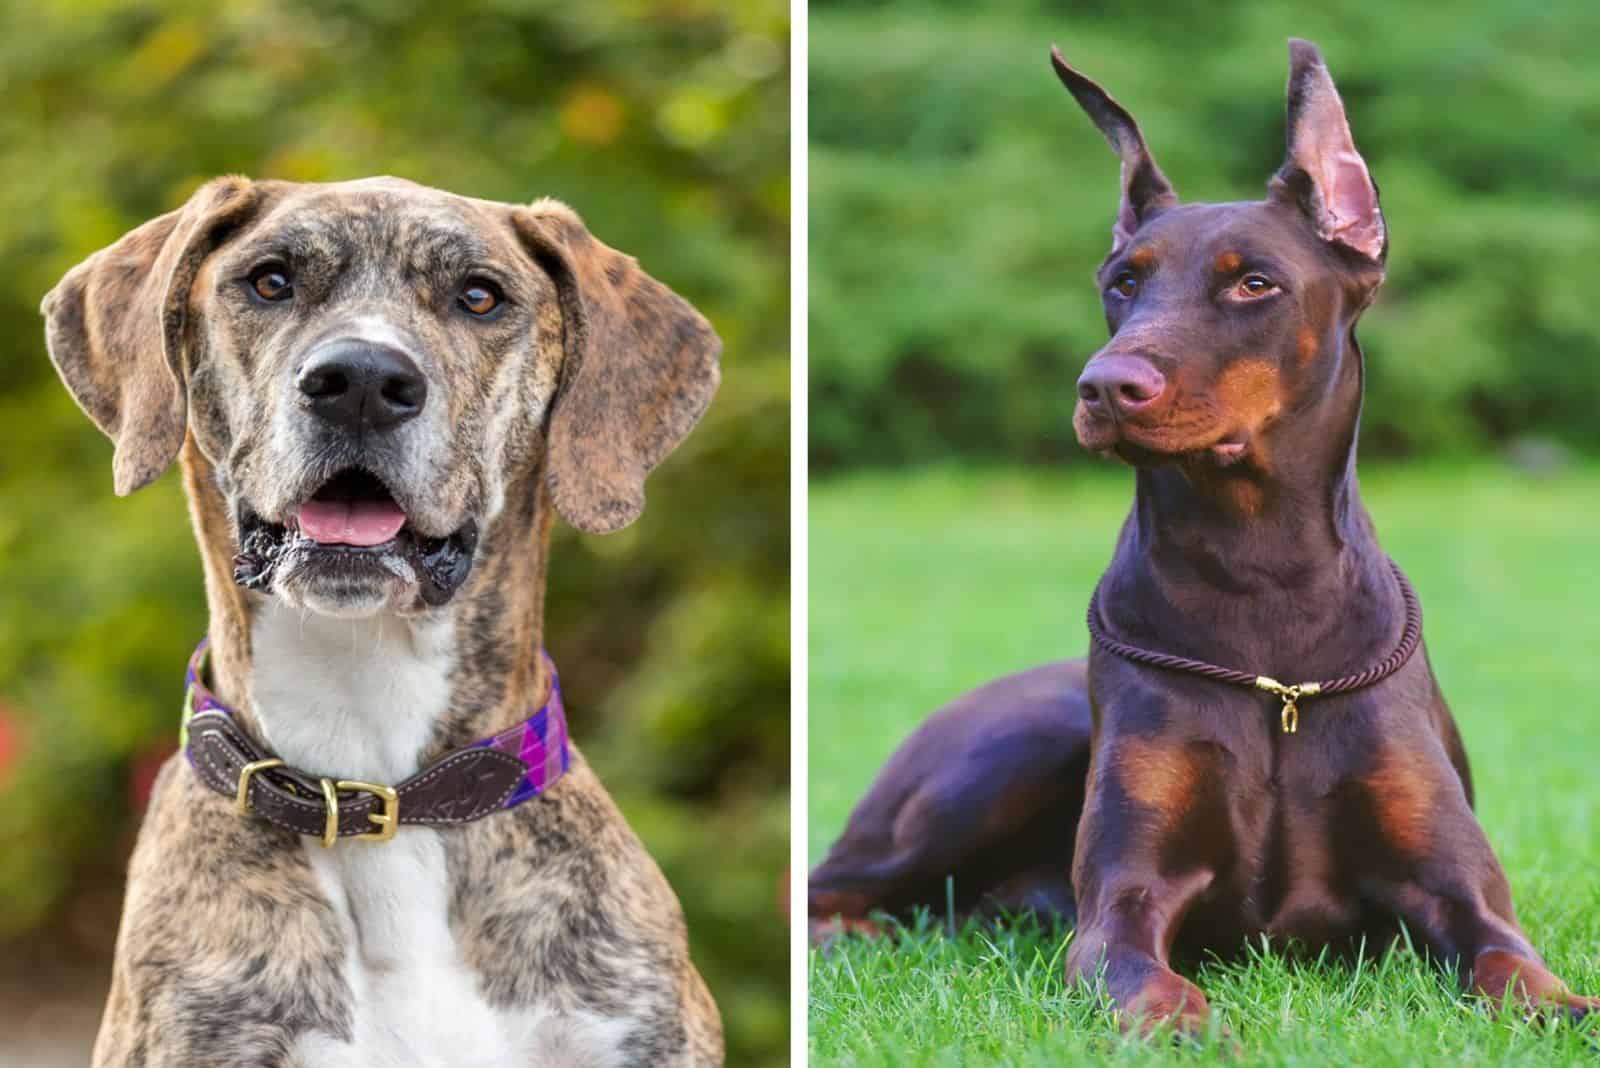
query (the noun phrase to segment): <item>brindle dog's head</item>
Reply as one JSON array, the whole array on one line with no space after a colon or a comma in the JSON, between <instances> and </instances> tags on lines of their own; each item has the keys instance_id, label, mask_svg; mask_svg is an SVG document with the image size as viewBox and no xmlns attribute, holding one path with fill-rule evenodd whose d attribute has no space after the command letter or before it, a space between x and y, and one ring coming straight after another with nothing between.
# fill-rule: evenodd
<instances>
[{"instance_id":1,"label":"brindle dog's head","mask_svg":"<svg viewBox=\"0 0 1600 1068\"><path fill-rule=\"evenodd\" d=\"M574 212L552 201L517 206L465 198L389 178L323 185L222 178L205 185L180 209L141 226L70 271L43 302L51 358L79 403L114 443L115 489L122 495L146 485L170 464L190 434L231 513L237 581L317 612L348 616L421 612L445 603L468 577L482 532L505 507L507 485L542 461L556 510L581 530L606 533L630 522L642 511L644 477L692 427L716 390L719 342L706 321L682 300L590 235Z\"/></svg>"},{"instance_id":2,"label":"brindle dog's head","mask_svg":"<svg viewBox=\"0 0 1600 1068\"><path fill-rule=\"evenodd\" d=\"M1360 361L1352 329L1382 280L1388 240L1375 184L1354 145L1340 98L1318 51L1308 42L1290 41L1287 159L1271 181L1265 201L1183 205L1155 163L1133 118L1102 89L1052 53L1056 73L1122 157L1122 196L1113 231L1113 248L1098 273L1111 339L1088 363L1080 379L1074 425L1081 445L1141 465L1177 462L1225 467L1243 461L1270 469L1274 427L1329 393L1346 360Z\"/></svg>"}]
</instances>

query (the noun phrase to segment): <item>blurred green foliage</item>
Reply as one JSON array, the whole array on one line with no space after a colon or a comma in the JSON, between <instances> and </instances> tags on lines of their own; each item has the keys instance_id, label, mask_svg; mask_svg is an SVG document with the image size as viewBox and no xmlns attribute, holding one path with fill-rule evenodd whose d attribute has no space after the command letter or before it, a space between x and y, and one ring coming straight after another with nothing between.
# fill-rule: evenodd
<instances>
[{"instance_id":1,"label":"blurred green foliage","mask_svg":"<svg viewBox=\"0 0 1600 1068\"><path fill-rule=\"evenodd\" d=\"M967 4L951 0L855 4L818 0L811 9L810 304L811 456L816 469L906 462L953 454L1038 460L1080 456L1069 427L1075 377L1106 334L1092 273L1108 249L1119 173L1112 152L1052 75L1047 56L1052 43L1133 111L1164 170L1187 200L1256 199L1284 155L1285 38L1298 35L1318 42L1343 93L1356 139L1380 184L1393 242L1388 280L1361 330L1370 373L1364 425L1367 454L1465 450L1531 432L1584 448L1600 447L1600 311L1594 303L1594 250L1600 246L1600 63L1600 5L1584 0L1518 5L1482 0L1455 3L1267 0Z\"/></svg>"},{"instance_id":2,"label":"blurred green foliage","mask_svg":"<svg viewBox=\"0 0 1600 1068\"><path fill-rule=\"evenodd\" d=\"M65 0L47 5L0 3L0 206L0 321L7 346L0 370L0 947L41 941L103 961L115 927L123 855L137 821L137 782L174 743L183 661L205 624L200 570L175 474L125 501L111 496L110 449L59 386L45 356L38 299L69 266L221 172L317 181L388 172L465 194L516 202L551 194L574 205L601 239L628 252L708 314L725 340L724 385L706 420L650 483L651 508L634 528L606 539L557 533L549 590L549 644L561 666L576 736L678 890L687 911L696 958L723 1010L733 1065L787 1063L787 952L777 887L787 858L788 511L787 507L788 11L784 0L562 1L494 0L447 5L408 0L178 0L136 3Z\"/></svg>"}]
</instances>

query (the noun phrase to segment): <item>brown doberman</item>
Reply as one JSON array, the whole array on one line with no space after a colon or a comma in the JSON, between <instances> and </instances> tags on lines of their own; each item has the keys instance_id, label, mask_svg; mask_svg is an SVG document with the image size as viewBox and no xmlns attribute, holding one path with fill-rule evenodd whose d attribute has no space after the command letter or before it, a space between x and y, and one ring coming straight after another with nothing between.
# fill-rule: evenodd
<instances>
[{"instance_id":1,"label":"brown doberman","mask_svg":"<svg viewBox=\"0 0 1600 1068\"><path fill-rule=\"evenodd\" d=\"M1475 816L1467 755L1425 655L1409 656L1419 624L1407 583L1384 555L1358 493L1354 462L1364 363L1353 329L1383 279L1388 239L1376 187L1352 139L1341 100L1316 48L1290 42L1287 157L1261 202L1180 205L1127 111L1053 52L1056 73L1122 157L1122 192L1110 253L1098 272L1111 337L1079 378L1074 424L1081 445L1136 467L1135 501L1090 612L1098 640L1087 657L991 682L934 714L893 754L809 883L813 934L874 929L871 914L945 909L947 878L963 912L1032 909L1077 923L1065 966L1069 981L1102 975L1123 1023L1201 1029L1210 1011L1203 993L1170 965L1208 951L1230 956L1256 937L1338 951L1392 941L1402 921L1439 962L1460 965L1474 993L1579 1017L1600 1007L1600 999L1576 996L1545 966L1516 919L1506 878ZM1237 668L1280 679L1348 678L1298 702Z\"/></svg>"}]
</instances>

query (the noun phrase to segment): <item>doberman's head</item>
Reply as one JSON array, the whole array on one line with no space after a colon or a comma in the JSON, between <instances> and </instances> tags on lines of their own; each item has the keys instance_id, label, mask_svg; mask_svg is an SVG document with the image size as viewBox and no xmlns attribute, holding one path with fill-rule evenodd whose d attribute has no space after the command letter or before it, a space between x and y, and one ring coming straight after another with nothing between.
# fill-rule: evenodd
<instances>
[{"instance_id":1,"label":"doberman's head","mask_svg":"<svg viewBox=\"0 0 1600 1068\"><path fill-rule=\"evenodd\" d=\"M1079 381L1074 427L1082 446L1142 466L1176 462L1197 473L1233 466L1272 471L1282 427L1319 408L1348 381L1352 395L1341 418L1351 435L1359 402L1360 361L1353 326L1382 279L1388 241L1375 184L1354 145L1339 95L1315 46L1296 40L1290 42L1287 156L1260 202L1182 205L1147 148L1136 122L1116 101L1052 50L1055 72L1121 156L1122 189L1110 253L1097 272L1111 338L1089 361Z\"/></svg>"}]
</instances>

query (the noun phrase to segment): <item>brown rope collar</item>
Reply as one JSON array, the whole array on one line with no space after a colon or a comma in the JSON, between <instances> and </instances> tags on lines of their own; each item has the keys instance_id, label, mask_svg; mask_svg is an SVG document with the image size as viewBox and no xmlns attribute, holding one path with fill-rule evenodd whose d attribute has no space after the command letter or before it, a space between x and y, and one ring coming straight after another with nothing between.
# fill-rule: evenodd
<instances>
[{"instance_id":1,"label":"brown rope collar","mask_svg":"<svg viewBox=\"0 0 1600 1068\"><path fill-rule=\"evenodd\" d=\"M1184 672L1226 683L1270 692L1282 700L1281 724L1284 733L1296 733L1298 725L1298 703L1301 699L1355 691L1372 685L1392 675L1408 662L1421 642L1421 609L1416 593L1400 568L1390 559L1389 564L1401 590L1405 606L1405 624L1399 645L1387 658L1365 671L1326 681L1286 685L1268 676L1252 674L1183 657L1151 651L1119 641L1108 634L1101 621L1099 607L1103 577L1092 595L1087 612L1087 627L1093 641L1107 651L1130 661L1172 671Z\"/></svg>"}]
</instances>

